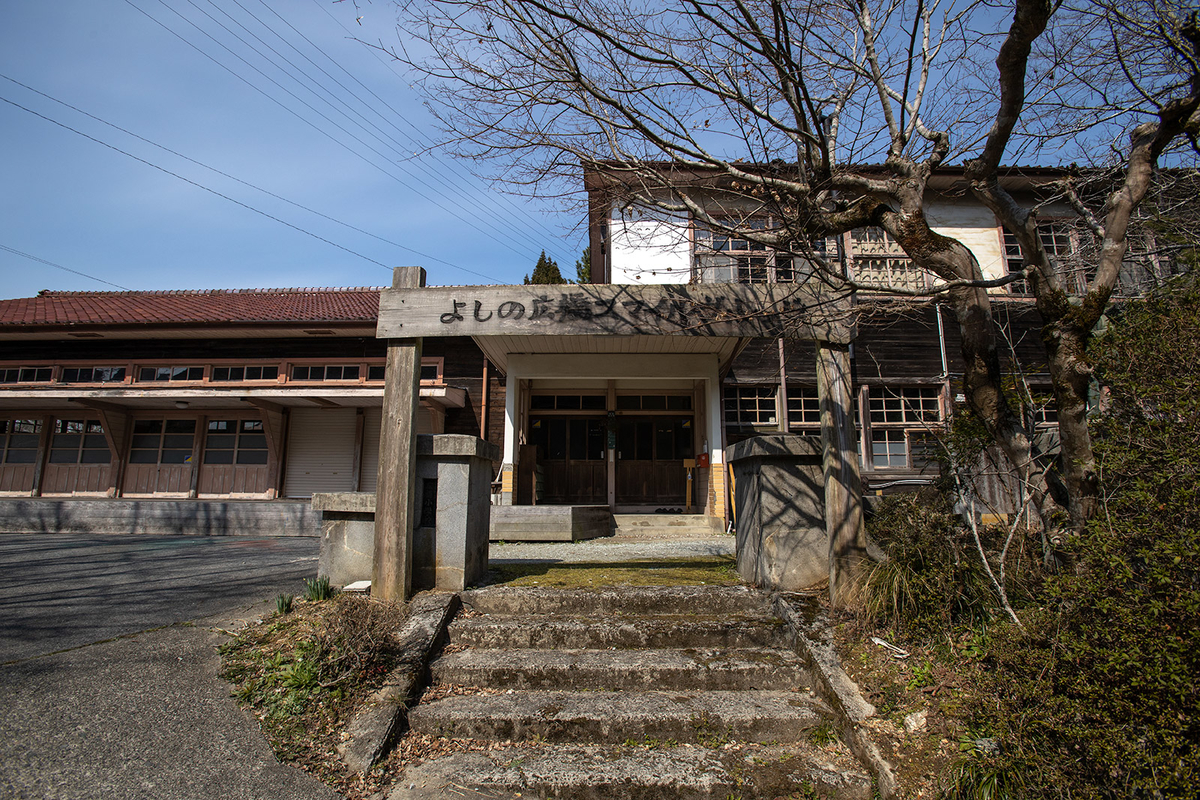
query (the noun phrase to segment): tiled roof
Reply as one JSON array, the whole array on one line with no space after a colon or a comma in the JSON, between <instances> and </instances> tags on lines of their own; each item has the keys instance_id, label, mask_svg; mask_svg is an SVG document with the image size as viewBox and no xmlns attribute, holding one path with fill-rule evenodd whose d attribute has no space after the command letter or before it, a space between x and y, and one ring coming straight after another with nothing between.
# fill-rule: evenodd
<instances>
[{"instance_id":1,"label":"tiled roof","mask_svg":"<svg viewBox=\"0 0 1200 800\"><path fill-rule=\"evenodd\" d=\"M0 301L0 326L141 325L186 325L256 323L331 323L358 322L374 324L378 313L379 289L370 287L349 288L314 288L129 292L76 292L42 291L35 297Z\"/></svg>"}]
</instances>

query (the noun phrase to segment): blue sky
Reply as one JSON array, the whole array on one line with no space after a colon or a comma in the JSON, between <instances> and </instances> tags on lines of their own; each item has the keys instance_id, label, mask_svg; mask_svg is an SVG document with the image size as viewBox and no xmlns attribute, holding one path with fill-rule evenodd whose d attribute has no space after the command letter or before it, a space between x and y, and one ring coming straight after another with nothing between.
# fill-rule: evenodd
<instances>
[{"instance_id":1,"label":"blue sky","mask_svg":"<svg viewBox=\"0 0 1200 800\"><path fill-rule=\"evenodd\" d=\"M380 285L390 282L390 266L426 266L430 284L519 283L544 247L570 278L584 239L577 210L505 195L470 176L470 165L423 150L437 135L401 67L350 37L391 45L398 42L393 4L295 0L134 0L7 4L0 39L0 298L32 296L40 290L162 289Z\"/></svg>"}]
</instances>

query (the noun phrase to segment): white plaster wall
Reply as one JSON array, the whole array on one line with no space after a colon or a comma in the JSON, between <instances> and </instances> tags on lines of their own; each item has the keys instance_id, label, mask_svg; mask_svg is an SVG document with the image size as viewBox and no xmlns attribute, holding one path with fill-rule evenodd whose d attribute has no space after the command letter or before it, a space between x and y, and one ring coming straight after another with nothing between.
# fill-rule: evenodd
<instances>
[{"instance_id":1,"label":"white plaster wall","mask_svg":"<svg viewBox=\"0 0 1200 800\"><path fill-rule=\"evenodd\" d=\"M671 215L651 209L634 208L622 209L614 204L609 223L611 282L615 284L686 284L690 280L691 270L690 246L687 217Z\"/></svg>"},{"instance_id":2,"label":"white plaster wall","mask_svg":"<svg viewBox=\"0 0 1200 800\"><path fill-rule=\"evenodd\" d=\"M976 257L986 279L1002 278L1007 272L1002 239L996 219L990 210L977 203L953 203L932 201L927 204L927 216L934 231L963 243Z\"/></svg>"}]
</instances>

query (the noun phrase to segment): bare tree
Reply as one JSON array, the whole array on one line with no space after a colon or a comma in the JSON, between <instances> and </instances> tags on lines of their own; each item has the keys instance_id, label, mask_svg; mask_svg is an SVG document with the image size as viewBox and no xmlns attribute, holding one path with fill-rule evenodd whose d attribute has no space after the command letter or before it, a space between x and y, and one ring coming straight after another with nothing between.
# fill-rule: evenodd
<instances>
[{"instance_id":1,"label":"bare tree","mask_svg":"<svg viewBox=\"0 0 1200 800\"><path fill-rule=\"evenodd\" d=\"M966 400L1031 489L1042 520L1055 509L1054 473L1042 468L1032 437L1002 386L998 343L988 289L1022 278L1029 280L1046 321L1062 430L1067 495L1077 524L1088 517L1095 484L1083 411L1088 391L1082 346L1108 300L1122 261L1129 218L1144 196L1161 152L1183 134L1192 135L1197 88L1194 26L1168 2L1141 0L1147 19L1131 15L1128 4L1071 8L1067 25L1047 30L1059 7L1050 0L1016 0L1000 9L983 2L883 0L677 0L660 5L621 0L435 0L409 8L404 31L417 42L397 55L424 75L426 94L460 153L487 161L518 189L552 195L577 186L580 163L602 176L616 200L688 217L697 225L746 239L811 264L814 278L837 290L940 295L956 314L961 333ZM1101 216L1084 216L1101 240L1095 279L1082 304L1072 302L1036 234L1036 208L1023 207L1004 189L1005 158L1041 156L1065 135L1086 143L1089 131L1128 128L1139 113L1142 117L1125 152L1126 174ZM1019 238L1027 272L988 281L969 247L932 229L926 207L930 179L964 162L974 191ZM869 225L884 228L918 267L939 279L929 292L857 282L811 243ZM1158 54L1144 75L1128 63L1133 45ZM1132 86L1142 102L1120 110L1129 93L1111 88ZM1139 34L1157 25L1154 43L1138 42ZM1041 115L1032 125L1022 117L1032 107ZM1060 192L1077 199L1068 181ZM1040 125L1053 117L1071 124ZM1121 66L1101 75L1100 64ZM1031 64L1042 70L1028 81Z\"/></svg>"}]
</instances>

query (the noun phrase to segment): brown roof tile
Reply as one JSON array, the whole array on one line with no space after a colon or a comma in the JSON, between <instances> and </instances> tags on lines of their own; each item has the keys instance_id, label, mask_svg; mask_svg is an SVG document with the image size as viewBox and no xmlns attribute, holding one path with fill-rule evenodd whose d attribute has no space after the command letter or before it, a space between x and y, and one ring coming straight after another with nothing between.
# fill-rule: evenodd
<instances>
[{"instance_id":1,"label":"brown roof tile","mask_svg":"<svg viewBox=\"0 0 1200 800\"><path fill-rule=\"evenodd\" d=\"M314 288L132 292L72 292L44 291L35 297L0 301L0 326L117 325L172 325L263 323L311 323L376 322L380 289L368 287L350 288Z\"/></svg>"}]
</instances>

